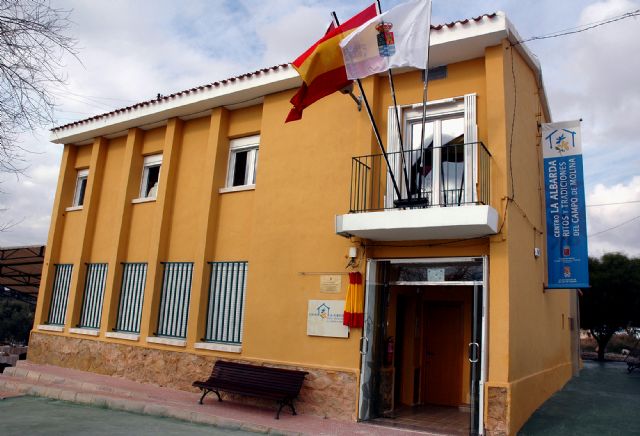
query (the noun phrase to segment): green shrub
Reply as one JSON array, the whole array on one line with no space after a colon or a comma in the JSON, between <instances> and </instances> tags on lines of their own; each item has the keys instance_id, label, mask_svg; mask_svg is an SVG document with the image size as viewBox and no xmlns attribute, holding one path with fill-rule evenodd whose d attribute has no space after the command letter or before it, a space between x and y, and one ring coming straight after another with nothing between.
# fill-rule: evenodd
<instances>
[{"instance_id":1,"label":"green shrub","mask_svg":"<svg viewBox=\"0 0 640 436\"><path fill-rule=\"evenodd\" d=\"M32 327L34 318L34 308L28 304L17 300L6 298L0 298L0 343L27 343L29 338L29 333Z\"/></svg>"}]
</instances>

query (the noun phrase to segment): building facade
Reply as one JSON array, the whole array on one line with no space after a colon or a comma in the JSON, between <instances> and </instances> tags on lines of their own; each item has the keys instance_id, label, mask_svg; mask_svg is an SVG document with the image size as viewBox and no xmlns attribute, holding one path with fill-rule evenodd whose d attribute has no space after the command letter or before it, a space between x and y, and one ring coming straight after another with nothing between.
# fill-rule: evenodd
<instances>
[{"instance_id":1,"label":"building facade","mask_svg":"<svg viewBox=\"0 0 640 436\"><path fill-rule=\"evenodd\" d=\"M562 386L575 370L576 296L569 291L545 292L544 213L539 123L551 121L538 64L528 51L501 12L432 28L431 66L423 141L421 71L395 71L399 118L395 118L386 75L362 81L388 151L397 190L375 140L366 112L358 110L352 99L337 93L307 108L301 121L283 124L300 80L291 66L282 65L171 95L53 129L52 141L64 147L29 355L32 361L76 368L189 390L193 381L206 376L217 358L309 371L298 405L300 412L341 419L374 419L404 407L434 404L456 407L468 414L473 431L513 435L543 401ZM360 272L364 278L364 328L311 329L315 309L338 315L347 294L348 272Z\"/></svg>"}]
</instances>

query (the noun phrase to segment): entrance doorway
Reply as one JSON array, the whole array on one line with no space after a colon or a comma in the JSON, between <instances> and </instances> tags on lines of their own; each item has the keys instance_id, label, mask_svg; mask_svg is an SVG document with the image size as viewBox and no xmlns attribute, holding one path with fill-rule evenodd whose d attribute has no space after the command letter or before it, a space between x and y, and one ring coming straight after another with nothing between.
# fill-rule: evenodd
<instances>
[{"instance_id":1,"label":"entrance doorway","mask_svg":"<svg viewBox=\"0 0 640 436\"><path fill-rule=\"evenodd\" d=\"M486 326L482 308L485 304L486 258L449 258L416 260L372 260L368 263L364 326L361 351L362 357L359 420L374 420L391 425L462 434L482 434L481 385L483 381L482 339Z\"/></svg>"}]
</instances>

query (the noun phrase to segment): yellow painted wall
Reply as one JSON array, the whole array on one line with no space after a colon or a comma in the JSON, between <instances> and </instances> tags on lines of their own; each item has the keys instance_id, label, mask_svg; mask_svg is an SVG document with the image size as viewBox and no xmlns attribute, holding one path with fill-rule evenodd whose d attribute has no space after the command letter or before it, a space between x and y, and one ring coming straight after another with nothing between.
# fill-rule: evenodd
<instances>
[{"instance_id":1,"label":"yellow painted wall","mask_svg":"<svg viewBox=\"0 0 640 436\"><path fill-rule=\"evenodd\" d=\"M508 239L509 255L509 293L510 343L509 380L512 384L511 411L511 431L517 431L533 411L553 392L564 384L571 375L571 363L570 332L567 318L569 314L569 300L573 291L552 291L544 292L546 261L545 257L535 258L533 254L534 247L545 248L544 225L544 207L542 179L542 153L540 149L540 137L537 122L544 122L534 74L515 50L505 50L506 78L506 112L508 121L515 115L513 142L510 146L513 178L510 194L514 201L509 205ZM508 133L512 126L508 123Z\"/></svg>"},{"instance_id":2,"label":"yellow painted wall","mask_svg":"<svg viewBox=\"0 0 640 436\"><path fill-rule=\"evenodd\" d=\"M96 221L90 255L90 262L100 263L107 262L107 254L117 236L117 227L118 221L122 219L117 213L116 204L118 200L117 193L117 187L115 183L106 182L108 183L102 183L99 195L99 201L97 205ZM104 180L111 181L119 181L122 169L126 137L121 137L110 140L107 146L109 150L104 163Z\"/></svg>"},{"instance_id":3,"label":"yellow painted wall","mask_svg":"<svg viewBox=\"0 0 640 436\"><path fill-rule=\"evenodd\" d=\"M194 250L201 235L194 231L197 227L199 217L194 214L194 205L202 188L201 183L203 165L202 156L207 140L209 124L209 117L184 122L182 139L179 151L174 196L171 200L170 218L168 240L169 245L168 258L162 260L171 261L182 261L189 262L194 260Z\"/></svg>"}]
</instances>

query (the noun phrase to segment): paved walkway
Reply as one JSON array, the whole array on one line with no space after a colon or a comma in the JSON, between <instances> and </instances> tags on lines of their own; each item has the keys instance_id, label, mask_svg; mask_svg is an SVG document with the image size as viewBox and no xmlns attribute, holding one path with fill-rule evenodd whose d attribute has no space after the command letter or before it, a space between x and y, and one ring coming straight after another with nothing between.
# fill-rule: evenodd
<instances>
[{"instance_id":1,"label":"paved walkway","mask_svg":"<svg viewBox=\"0 0 640 436\"><path fill-rule=\"evenodd\" d=\"M5 369L4 373L0 375L0 392L13 392L94 406L109 409L170 418L213 426L223 430L241 430L246 432L291 435L311 434L316 435L390 435L409 435L417 433L410 430L396 429L360 423L339 421L307 415L293 416L283 411L279 420L274 419L275 409L264 409L231 402L219 402L209 396L205 400L205 405L198 405L199 394L133 382L125 379L53 366L32 364L27 361L20 361L17 367ZM0 401L0 409L21 399L21 397ZM129 434L137 434L134 430Z\"/></svg>"},{"instance_id":2,"label":"paved walkway","mask_svg":"<svg viewBox=\"0 0 640 436\"><path fill-rule=\"evenodd\" d=\"M627 373L626 364L615 362L600 363L586 360L579 377L574 377L562 390L555 394L537 410L519 432L521 436L539 435L554 436L578 435L582 436L595 435L599 436L612 435L640 435L640 371L636 370L632 374Z\"/></svg>"},{"instance_id":3,"label":"paved walkway","mask_svg":"<svg viewBox=\"0 0 640 436\"><path fill-rule=\"evenodd\" d=\"M127 412L76 404L64 401L27 396L16 398L6 399L0 402L0 433L4 436L50 436L54 435L75 436L85 435L98 436L154 436L158 435L169 436L181 436L187 434L191 436L252 436L256 433L237 430L218 429L210 426L161 417L137 414Z\"/></svg>"}]
</instances>

